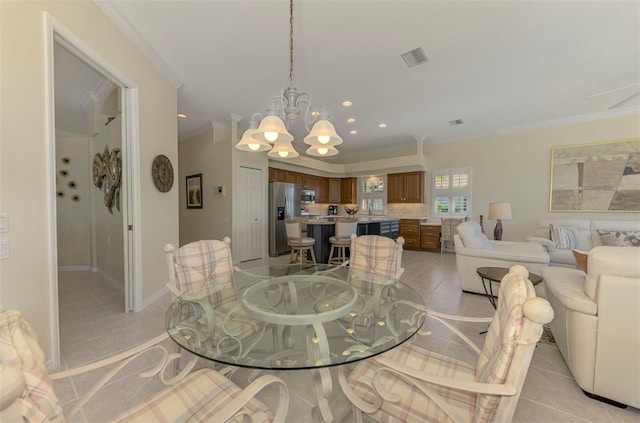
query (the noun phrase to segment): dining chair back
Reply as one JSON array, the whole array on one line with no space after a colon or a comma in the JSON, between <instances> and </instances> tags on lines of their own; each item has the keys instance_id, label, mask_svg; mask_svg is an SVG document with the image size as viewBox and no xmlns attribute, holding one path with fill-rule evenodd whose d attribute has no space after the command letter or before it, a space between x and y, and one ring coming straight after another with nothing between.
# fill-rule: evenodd
<instances>
[{"instance_id":1,"label":"dining chair back","mask_svg":"<svg viewBox=\"0 0 640 423\"><path fill-rule=\"evenodd\" d=\"M403 237L399 237L394 241L393 239L377 235L365 235L357 237L355 234L351 236L351 242L349 266L350 273L357 275L364 279L368 279L372 275L377 275L377 281L382 277L393 279L399 279L405 270L402 267L402 256L403 246L405 241Z\"/></svg>"},{"instance_id":2,"label":"dining chair back","mask_svg":"<svg viewBox=\"0 0 640 423\"><path fill-rule=\"evenodd\" d=\"M233 266L230 245L231 241L229 237L224 237L222 241L218 240L202 240L189 243L175 250L172 244L165 245L165 250L170 280L168 287L174 294L179 295L189 289L215 279L218 286L227 284L235 292L233 284Z\"/></svg>"}]
</instances>

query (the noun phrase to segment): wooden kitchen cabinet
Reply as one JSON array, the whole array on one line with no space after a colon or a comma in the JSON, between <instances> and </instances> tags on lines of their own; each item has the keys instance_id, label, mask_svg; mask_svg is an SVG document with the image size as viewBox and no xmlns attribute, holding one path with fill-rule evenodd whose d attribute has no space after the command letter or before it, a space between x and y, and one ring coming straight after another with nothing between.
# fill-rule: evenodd
<instances>
[{"instance_id":1,"label":"wooden kitchen cabinet","mask_svg":"<svg viewBox=\"0 0 640 423\"><path fill-rule=\"evenodd\" d=\"M433 252L441 252L441 226L437 225L420 225L420 244L421 250Z\"/></svg>"},{"instance_id":2,"label":"wooden kitchen cabinet","mask_svg":"<svg viewBox=\"0 0 640 423\"><path fill-rule=\"evenodd\" d=\"M306 174L300 173L296 173L296 178L295 183L301 187L307 188L305 187L307 187L305 184L306 178Z\"/></svg>"},{"instance_id":3,"label":"wooden kitchen cabinet","mask_svg":"<svg viewBox=\"0 0 640 423\"><path fill-rule=\"evenodd\" d=\"M400 235L405 239L405 243L403 248L407 250L420 250L420 219L400 219Z\"/></svg>"},{"instance_id":4,"label":"wooden kitchen cabinet","mask_svg":"<svg viewBox=\"0 0 640 423\"><path fill-rule=\"evenodd\" d=\"M353 177L348 178L341 178L340 202L343 204L357 204L357 178Z\"/></svg>"},{"instance_id":5,"label":"wooden kitchen cabinet","mask_svg":"<svg viewBox=\"0 0 640 423\"><path fill-rule=\"evenodd\" d=\"M325 177L316 176L315 188L316 194L316 203L329 203L329 179Z\"/></svg>"},{"instance_id":6,"label":"wooden kitchen cabinet","mask_svg":"<svg viewBox=\"0 0 640 423\"><path fill-rule=\"evenodd\" d=\"M285 182L297 184L298 182L297 176L298 174L297 172L287 171L286 170Z\"/></svg>"},{"instance_id":7,"label":"wooden kitchen cabinet","mask_svg":"<svg viewBox=\"0 0 640 423\"><path fill-rule=\"evenodd\" d=\"M269 182L286 182L287 174L286 176L286 171L279 169L269 167Z\"/></svg>"},{"instance_id":8,"label":"wooden kitchen cabinet","mask_svg":"<svg viewBox=\"0 0 640 423\"><path fill-rule=\"evenodd\" d=\"M424 203L424 171L417 171L415 172L411 172L387 175L387 184L388 188L387 199L388 203Z\"/></svg>"},{"instance_id":9,"label":"wooden kitchen cabinet","mask_svg":"<svg viewBox=\"0 0 640 423\"><path fill-rule=\"evenodd\" d=\"M328 185L329 185L329 189L328 202L334 204L339 204L341 201L341 178L329 178Z\"/></svg>"},{"instance_id":10,"label":"wooden kitchen cabinet","mask_svg":"<svg viewBox=\"0 0 640 423\"><path fill-rule=\"evenodd\" d=\"M305 174L303 174L304 178L304 180L301 185L305 187L306 188L312 188L317 190L316 183L317 185L317 177L313 175Z\"/></svg>"}]
</instances>

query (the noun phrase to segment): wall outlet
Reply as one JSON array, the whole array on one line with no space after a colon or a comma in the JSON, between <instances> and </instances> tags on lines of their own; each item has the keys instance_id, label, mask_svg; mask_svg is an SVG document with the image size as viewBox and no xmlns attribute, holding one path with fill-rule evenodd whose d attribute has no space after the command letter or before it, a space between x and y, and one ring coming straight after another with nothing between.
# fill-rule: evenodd
<instances>
[{"instance_id":1,"label":"wall outlet","mask_svg":"<svg viewBox=\"0 0 640 423\"><path fill-rule=\"evenodd\" d=\"M224 186L218 186L214 188L214 196L220 196L224 197L226 195Z\"/></svg>"},{"instance_id":2,"label":"wall outlet","mask_svg":"<svg viewBox=\"0 0 640 423\"><path fill-rule=\"evenodd\" d=\"M9 220L8 213L0 213L0 233L5 233L9 232Z\"/></svg>"},{"instance_id":3,"label":"wall outlet","mask_svg":"<svg viewBox=\"0 0 640 423\"><path fill-rule=\"evenodd\" d=\"M10 257L9 240L4 239L6 240L0 240L0 260L9 259Z\"/></svg>"}]
</instances>

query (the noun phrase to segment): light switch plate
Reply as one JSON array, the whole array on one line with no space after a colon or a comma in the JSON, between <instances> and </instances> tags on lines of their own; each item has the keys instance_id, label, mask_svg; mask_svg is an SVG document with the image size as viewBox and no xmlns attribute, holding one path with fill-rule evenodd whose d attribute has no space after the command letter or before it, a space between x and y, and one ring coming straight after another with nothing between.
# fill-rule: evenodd
<instances>
[{"instance_id":1,"label":"light switch plate","mask_svg":"<svg viewBox=\"0 0 640 423\"><path fill-rule=\"evenodd\" d=\"M9 218L8 213L0 213L0 233L5 233L9 232Z\"/></svg>"},{"instance_id":2,"label":"light switch plate","mask_svg":"<svg viewBox=\"0 0 640 423\"><path fill-rule=\"evenodd\" d=\"M0 240L0 260L6 259L10 258L9 244L9 240L4 239L6 240Z\"/></svg>"}]
</instances>

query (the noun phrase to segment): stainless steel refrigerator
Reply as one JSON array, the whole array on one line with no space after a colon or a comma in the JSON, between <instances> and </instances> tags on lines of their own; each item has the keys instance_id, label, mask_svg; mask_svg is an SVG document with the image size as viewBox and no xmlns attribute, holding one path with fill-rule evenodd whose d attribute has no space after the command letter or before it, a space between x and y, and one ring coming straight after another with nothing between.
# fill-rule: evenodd
<instances>
[{"instance_id":1,"label":"stainless steel refrigerator","mask_svg":"<svg viewBox=\"0 0 640 423\"><path fill-rule=\"evenodd\" d=\"M269 184L269 256L274 257L291 251L287 243L287 239L285 221L300 216L301 208L300 186L292 183L274 182Z\"/></svg>"}]
</instances>

